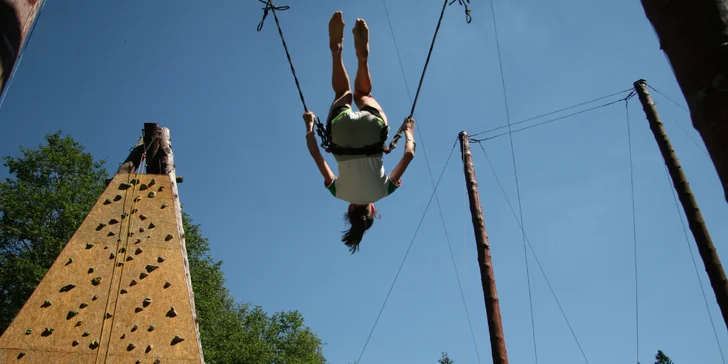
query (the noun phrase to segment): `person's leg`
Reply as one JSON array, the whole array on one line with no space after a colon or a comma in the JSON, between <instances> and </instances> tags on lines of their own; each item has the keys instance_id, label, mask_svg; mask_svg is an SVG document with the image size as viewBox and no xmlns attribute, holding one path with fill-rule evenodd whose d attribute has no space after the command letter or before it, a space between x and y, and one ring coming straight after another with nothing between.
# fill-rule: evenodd
<instances>
[{"instance_id":1,"label":"person's leg","mask_svg":"<svg viewBox=\"0 0 728 364\"><path fill-rule=\"evenodd\" d=\"M335 93L335 100L332 106L332 110L337 107L351 104L350 80L344 65L342 54L344 33L344 24L341 11L337 11L333 15L329 23L329 29L330 47L332 55L332 87Z\"/></svg>"},{"instance_id":2,"label":"person's leg","mask_svg":"<svg viewBox=\"0 0 728 364\"><path fill-rule=\"evenodd\" d=\"M372 82L368 65L369 47L369 31L365 21L362 19L357 19L356 23L353 30L356 53L358 61L358 67L355 79L354 88L354 101L360 110L366 106L372 107L378 110L385 124L387 124L387 118L382 108L376 100L371 96L372 86Z\"/></svg>"}]
</instances>

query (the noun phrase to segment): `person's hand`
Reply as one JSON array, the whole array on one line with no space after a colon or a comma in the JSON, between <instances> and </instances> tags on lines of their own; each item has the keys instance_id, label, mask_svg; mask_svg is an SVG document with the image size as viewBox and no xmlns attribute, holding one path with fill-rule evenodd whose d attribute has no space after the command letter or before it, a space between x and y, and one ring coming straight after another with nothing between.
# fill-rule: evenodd
<instances>
[{"instance_id":1,"label":"person's hand","mask_svg":"<svg viewBox=\"0 0 728 364\"><path fill-rule=\"evenodd\" d=\"M412 117L408 117L405 121L403 128L403 131L406 133L413 133L415 125L415 121Z\"/></svg>"},{"instance_id":2,"label":"person's hand","mask_svg":"<svg viewBox=\"0 0 728 364\"><path fill-rule=\"evenodd\" d=\"M306 131L309 132L313 131L314 121L315 121L315 117L314 113L310 111L306 111L303 115L303 118L305 122L306 127Z\"/></svg>"}]
</instances>

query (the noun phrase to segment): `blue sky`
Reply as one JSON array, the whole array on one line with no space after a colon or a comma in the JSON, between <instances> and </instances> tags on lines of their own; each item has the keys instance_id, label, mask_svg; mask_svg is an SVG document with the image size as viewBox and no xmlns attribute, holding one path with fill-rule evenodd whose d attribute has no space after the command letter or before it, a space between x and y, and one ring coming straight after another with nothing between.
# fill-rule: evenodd
<instances>
[{"instance_id":1,"label":"blue sky","mask_svg":"<svg viewBox=\"0 0 728 364\"><path fill-rule=\"evenodd\" d=\"M378 206L383 216L366 235L361 251L352 257L339 241L346 204L331 197L305 148L302 109L272 15L261 33L255 31L263 11L257 0L216 2L170 1L48 2L1 109L0 155L19 155L18 146L36 147L47 133L60 129L77 139L98 158L107 158L113 172L139 137L144 122L156 122L171 129L178 171L186 180L180 187L182 203L210 240L214 259L223 260L228 286L236 299L262 305L269 312L297 309L305 315L306 322L326 343L325 354L332 363L354 362L359 355L432 192L425 155L436 179L461 129L474 133L507 123L489 1L472 1L472 23L466 25L462 8L453 4L446 13L416 110L418 155L404 177L404 186ZM513 135L526 233L590 363L636 362L634 255L625 105L620 103ZM512 122L630 88L641 77L674 100L685 104L673 75L638 1L494 0ZM639 287L639 361L649 363L660 348L677 363L722 363L688 246L692 247L721 345L728 345L728 335L693 242L686 243L663 163L637 98L629 101L633 147ZM443 350L457 363L478 363L437 204L433 201L361 363L435 363ZM370 25L373 90L395 129L411 108L382 2L321 1L287 3L292 9L278 13L309 107L324 118L332 98L326 22L334 11L343 10L346 26L345 60L353 76L356 64L350 30L358 16L366 19ZM509 356L511 363L535 363L522 234L478 144L472 149L492 252ZM438 196L482 363L490 362L487 324L461 165L456 149L439 186ZM720 254L726 251L728 207L710 160L677 126L699 141L688 114L659 95L653 95ZM387 4L411 93L415 91L442 4L439 0L388 0ZM585 362L530 252L529 260L538 362L565 364ZM510 200L517 202L508 136L487 141L484 145ZM391 169L401 154L400 148L384 162Z\"/></svg>"}]
</instances>

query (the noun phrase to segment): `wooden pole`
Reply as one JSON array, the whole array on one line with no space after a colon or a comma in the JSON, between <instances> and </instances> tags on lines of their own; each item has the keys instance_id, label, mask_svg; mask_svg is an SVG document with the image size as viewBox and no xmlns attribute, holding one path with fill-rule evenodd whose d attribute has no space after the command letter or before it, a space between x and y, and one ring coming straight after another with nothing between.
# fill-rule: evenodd
<instances>
[{"instance_id":1,"label":"wooden pole","mask_svg":"<svg viewBox=\"0 0 728 364\"><path fill-rule=\"evenodd\" d=\"M647 84L645 80L639 80L634 83L634 87L639 97L653 133L666 164L686 216L708 276L727 327L728 327L728 281L715 247L712 241L697 203L664 128L654 103L647 89Z\"/></svg>"},{"instance_id":2,"label":"wooden pole","mask_svg":"<svg viewBox=\"0 0 728 364\"><path fill-rule=\"evenodd\" d=\"M459 135L465 176L474 231L483 291L490 336L490 340L493 364L508 364L507 353L503 330L494 272L492 264L488 239L480 201L476 177L467 133L463 130Z\"/></svg>"},{"instance_id":3,"label":"wooden pole","mask_svg":"<svg viewBox=\"0 0 728 364\"><path fill-rule=\"evenodd\" d=\"M694 128L699 132L706 146L723 187L726 201L728 201L728 136L728 0L641 0L644 11L660 42L660 47L667 57L689 108Z\"/></svg>"}]
</instances>

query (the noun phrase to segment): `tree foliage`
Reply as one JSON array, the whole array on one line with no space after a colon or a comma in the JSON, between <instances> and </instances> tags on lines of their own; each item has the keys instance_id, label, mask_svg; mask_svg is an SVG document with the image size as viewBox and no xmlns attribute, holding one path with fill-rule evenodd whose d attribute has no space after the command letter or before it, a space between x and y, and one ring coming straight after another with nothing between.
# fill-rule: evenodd
<instances>
[{"instance_id":1,"label":"tree foliage","mask_svg":"<svg viewBox=\"0 0 728 364\"><path fill-rule=\"evenodd\" d=\"M0 185L0 332L4 332L31 294L103 191L107 174L103 161L94 161L91 154L84 152L84 148L69 136L63 137L60 131L44 136L46 144L34 149L20 148L22 157L4 157L4 165L15 178L7 178Z\"/></svg>"},{"instance_id":2,"label":"tree foliage","mask_svg":"<svg viewBox=\"0 0 728 364\"><path fill-rule=\"evenodd\" d=\"M21 148L22 157L4 157L4 164L12 177L0 183L0 335L6 329L82 222L105 188L108 174L102 161L94 161L91 154L84 152L84 147L69 136L62 137L60 131L45 136L46 144L34 149ZM195 224L187 213L183 211L183 221L188 258L205 360L208 364L266 363L279 364L326 364L322 351L322 341L304 323L303 317L298 311L280 312L268 316L261 307L246 303L238 304L226 288L221 262L212 259L208 240L203 237L200 225Z\"/></svg>"},{"instance_id":3,"label":"tree foliage","mask_svg":"<svg viewBox=\"0 0 728 364\"><path fill-rule=\"evenodd\" d=\"M454 362L453 360L449 358L448 354L446 352L442 352L441 357L438 361L439 364L454 364Z\"/></svg>"},{"instance_id":4,"label":"tree foliage","mask_svg":"<svg viewBox=\"0 0 728 364\"><path fill-rule=\"evenodd\" d=\"M666 355L660 350L658 350L658 352L655 356L655 360L656 360L654 364L674 364L674 362Z\"/></svg>"}]
</instances>

